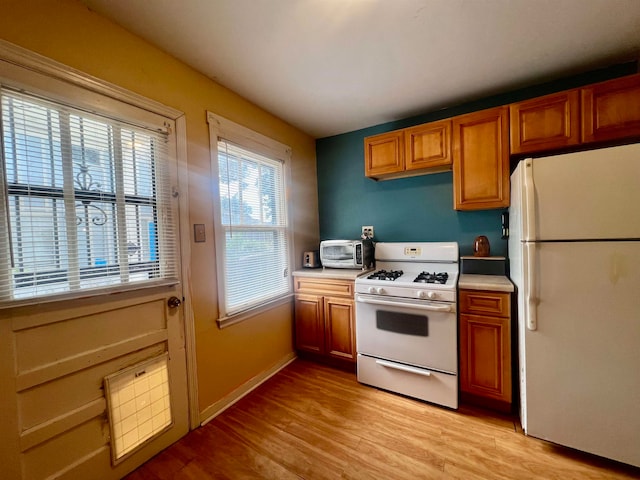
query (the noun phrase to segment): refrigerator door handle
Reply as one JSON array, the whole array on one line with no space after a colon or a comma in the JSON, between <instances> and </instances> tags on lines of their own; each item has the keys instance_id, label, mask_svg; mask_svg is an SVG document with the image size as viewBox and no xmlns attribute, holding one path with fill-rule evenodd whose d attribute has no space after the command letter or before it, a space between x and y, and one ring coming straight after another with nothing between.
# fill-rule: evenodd
<instances>
[{"instance_id":1,"label":"refrigerator door handle","mask_svg":"<svg viewBox=\"0 0 640 480\"><path fill-rule=\"evenodd\" d=\"M524 162L524 176L523 187L524 199L523 220L523 239L531 241L535 241L537 236L536 227L535 193L535 187L533 173L533 163L532 159L526 159Z\"/></svg>"},{"instance_id":2,"label":"refrigerator door handle","mask_svg":"<svg viewBox=\"0 0 640 480\"><path fill-rule=\"evenodd\" d=\"M526 306L527 310L526 315L526 325L528 330L533 331L537 330L537 300L535 296L536 286L535 254L536 244L531 242L525 244L525 248L527 271L527 290Z\"/></svg>"}]
</instances>

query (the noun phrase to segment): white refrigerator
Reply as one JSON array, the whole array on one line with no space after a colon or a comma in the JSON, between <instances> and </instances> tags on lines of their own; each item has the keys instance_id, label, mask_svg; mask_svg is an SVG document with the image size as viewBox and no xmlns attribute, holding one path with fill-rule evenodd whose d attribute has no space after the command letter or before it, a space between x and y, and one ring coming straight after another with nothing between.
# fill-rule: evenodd
<instances>
[{"instance_id":1,"label":"white refrigerator","mask_svg":"<svg viewBox=\"0 0 640 480\"><path fill-rule=\"evenodd\" d=\"M520 161L511 178L512 193L509 220L509 252L511 277L517 287L520 394L521 421L525 434L636 466L640 466L640 144L629 145Z\"/></svg>"}]
</instances>

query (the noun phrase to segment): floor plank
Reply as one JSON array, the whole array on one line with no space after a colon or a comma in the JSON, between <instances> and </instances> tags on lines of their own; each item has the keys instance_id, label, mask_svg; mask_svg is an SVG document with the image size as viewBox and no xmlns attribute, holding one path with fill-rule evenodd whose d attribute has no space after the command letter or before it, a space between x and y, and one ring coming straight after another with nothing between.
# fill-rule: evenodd
<instances>
[{"instance_id":1,"label":"floor plank","mask_svg":"<svg viewBox=\"0 0 640 480\"><path fill-rule=\"evenodd\" d=\"M509 416L464 406L456 411L375 389L358 383L354 374L298 359L203 427L192 432L129 475L126 480L292 479L409 480L419 479L510 480L514 479L617 480L640 478L640 469L561 447L523 435L517 420Z\"/></svg>"}]
</instances>

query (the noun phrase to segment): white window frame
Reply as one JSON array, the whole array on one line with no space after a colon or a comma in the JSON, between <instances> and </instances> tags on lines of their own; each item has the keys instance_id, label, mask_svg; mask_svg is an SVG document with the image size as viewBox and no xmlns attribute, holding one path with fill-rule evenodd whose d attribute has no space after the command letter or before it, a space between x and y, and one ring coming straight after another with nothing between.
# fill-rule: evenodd
<instances>
[{"instance_id":1,"label":"white window frame","mask_svg":"<svg viewBox=\"0 0 640 480\"><path fill-rule=\"evenodd\" d=\"M292 291L293 244L293 231L289 212L288 202L290 187L290 172L291 148L257 132L211 112L207 112L207 120L209 125L212 178L216 265L218 284L218 297L219 313L217 321L219 327L223 328L245 320L276 306L290 302ZM248 150L266 157L283 162L284 190L284 199L286 206L287 223L286 234L288 249L287 255L288 267L287 278L288 290L287 294L270 300L262 304L252 306L245 310L232 313L228 312L226 294L225 241L225 229L223 229L220 206L218 144L219 137Z\"/></svg>"},{"instance_id":2,"label":"white window frame","mask_svg":"<svg viewBox=\"0 0 640 480\"><path fill-rule=\"evenodd\" d=\"M184 116L180 111L175 110L79 72L4 41L0 41L0 84L16 90L23 90L33 95L107 117L126 119L144 128L168 131L170 162L176 161L184 130L178 136L176 119ZM31 297L23 299L1 299L0 308L9 308L46 302L66 301L73 298L97 296L109 293L161 286L178 284L184 272L177 271L175 277L139 283L119 283L113 286L91 289L71 290L52 295ZM7 230L4 220L0 220L0 240L9 241L3 237ZM8 271L9 266L5 264L4 259L0 259L0 274ZM176 221L174 233L178 235L184 228ZM177 191L177 182L170 187ZM3 203L5 188L1 192Z\"/></svg>"}]
</instances>

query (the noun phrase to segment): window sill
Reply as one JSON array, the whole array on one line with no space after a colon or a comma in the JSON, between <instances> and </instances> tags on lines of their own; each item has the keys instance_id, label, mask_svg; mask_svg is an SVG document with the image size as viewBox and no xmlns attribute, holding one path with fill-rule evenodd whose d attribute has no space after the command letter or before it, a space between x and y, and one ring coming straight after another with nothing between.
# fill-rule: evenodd
<instances>
[{"instance_id":1,"label":"window sill","mask_svg":"<svg viewBox=\"0 0 640 480\"><path fill-rule=\"evenodd\" d=\"M154 288L172 286L179 284L179 280L175 279L164 279L154 281L126 284L118 284L110 287L106 287L63 292L58 294L36 297L31 297L23 299L13 299L0 302L0 310L5 309L22 307L43 304L48 304L58 302L66 302L80 299L100 297L106 295L130 292L135 291L143 291Z\"/></svg>"},{"instance_id":2,"label":"window sill","mask_svg":"<svg viewBox=\"0 0 640 480\"><path fill-rule=\"evenodd\" d=\"M291 293L284 296L259 306L244 311L236 314L216 319L219 329L223 329L249 319L277 307L291 302L294 295Z\"/></svg>"}]
</instances>

